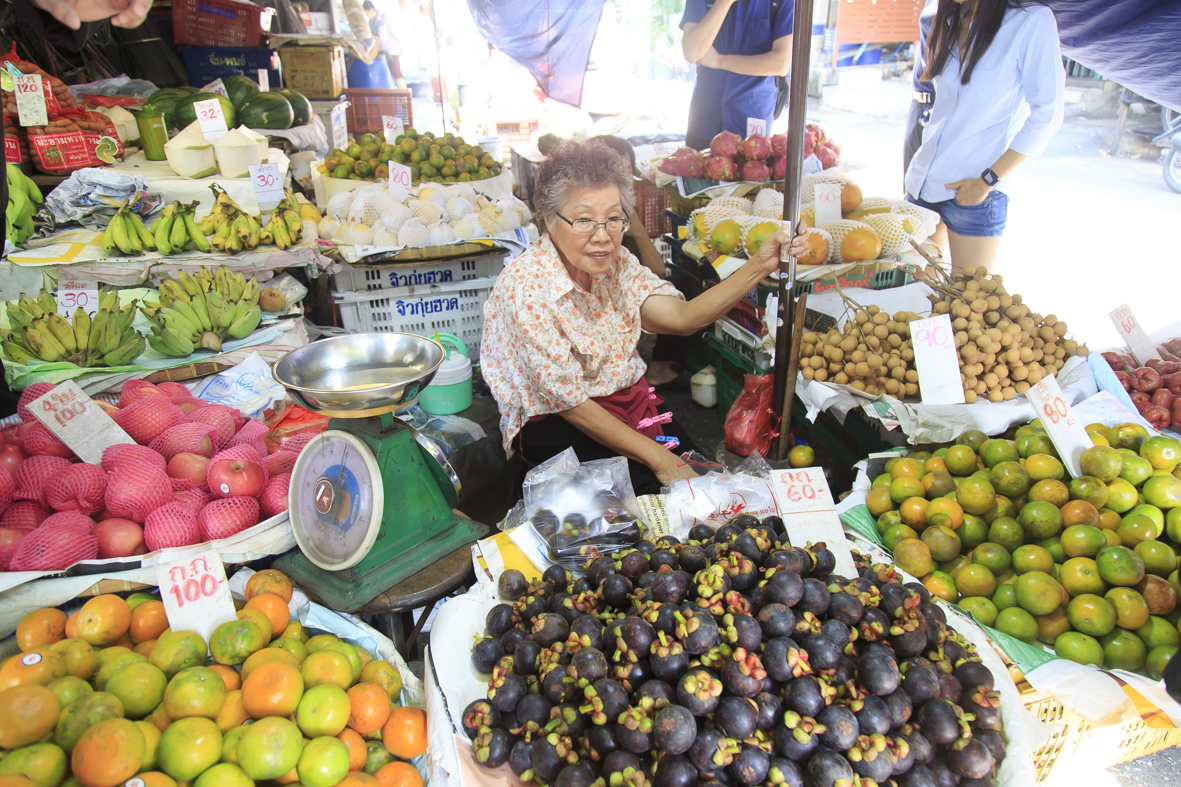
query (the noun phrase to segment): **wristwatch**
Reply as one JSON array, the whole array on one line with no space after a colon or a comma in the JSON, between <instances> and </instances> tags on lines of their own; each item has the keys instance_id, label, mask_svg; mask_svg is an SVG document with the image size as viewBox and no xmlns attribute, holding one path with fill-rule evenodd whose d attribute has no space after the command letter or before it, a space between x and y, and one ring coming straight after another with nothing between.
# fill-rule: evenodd
<instances>
[{"instance_id":1,"label":"wristwatch","mask_svg":"<svg viewBox=\"0 0 1181 787\"><path fill-rule=\"evenodd\" d=\"M991 187L995 186L1000 181L1000 177L990 168L986 168L981 174L981 178L985 183Z\"/></svg>"}]
</instances>

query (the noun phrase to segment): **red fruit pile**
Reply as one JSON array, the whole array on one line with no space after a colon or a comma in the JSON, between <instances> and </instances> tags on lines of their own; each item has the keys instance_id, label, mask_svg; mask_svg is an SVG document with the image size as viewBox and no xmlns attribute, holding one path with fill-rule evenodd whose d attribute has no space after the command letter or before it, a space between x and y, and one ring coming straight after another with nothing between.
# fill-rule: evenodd
<instances>
[{"instance_id":1,"label":"red fruit pile","mask_svg":"<svg viewBox=\"0 0 1181 787\"><path fill-rule=\"evenodd\" d=\"M1181 361L1154 358L1147 361L1146 365L1138 367L1134 357L1106 351L1103 355L1141 415L1153 428L1160 430L1181 422ZM1167 343L1157 350L1164 356L1175 357L1167 351Z\"/></svg>"},{"instance_id":2,"label":"red fruit pile","mask_svg":"<svg viewBox=\"0 0 1181 787\"><path fill-rule=\"evenodd\" d=\"M60 571L81 560L129 557L164 548L187 546L229 537L287 510L290 471L306 440L290 440L270 455L264 437L269 428L262 421L244 418L236 409L195 399L183 385L132 380L121 388L118 404L100 404L135 442L108 446L98 464L85 464L29 411L28 404L53 389L53 384L35 384L22 392L17 409L23 423L0 430L0 571Z\"/></svg>"},{"instance_id":3,"label":"red fruit pile","mask_svg":"<svg viewBox=\"0 0 1181 787\"><path fill-rule=\"evenodd\" d=\"M752 134L745 139L729 131L723 131L712 139L707 152L700 152L688 147L681 147L660 163L659 170L667 174L693 178L702 178L722 182L745 181L761 183L784 178L786 165L787 137L783 134L768 137L758 133ZM840 148L817 124L808 124L804 139L804 156L815 155L825 170L833 167L839 162Z\"/></svg>"}]
</instances>

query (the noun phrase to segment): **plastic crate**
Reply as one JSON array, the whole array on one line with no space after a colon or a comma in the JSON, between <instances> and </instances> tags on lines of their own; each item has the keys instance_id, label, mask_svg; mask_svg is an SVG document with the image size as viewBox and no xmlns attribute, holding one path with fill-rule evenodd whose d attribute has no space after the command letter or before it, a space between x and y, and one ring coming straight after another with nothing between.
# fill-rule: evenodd
<instances>
[{"instance_id":1,"label":"plastic crate","mask_svg":"<svg viewBox=\"0 0 1181 787\"><path fill-rule=\"evenodd\" d=\"M702 331L693 334L685 338L686 346L686 367L691 376L712 363L708 344L706 340L710 333Z\"/></svg>"},{"instance_id":2,"label":"plastic crate","mask_svg":"<svg viewBox=\"0 0 1181 787\"><path fill-rule=\"evenodd\" d=\"M484 318L484 305L490 294L497 277L415 287L395 288L378 292L379 298L368 292L337 292L332 295L340 313L343 326L347 332L402 332L428 336L438 333L450 333L460 337L467 346L473 362L477 362Z\"/></svg>"},{"instance_id":3,"label":"plastic crate","mask_svg":"<svg viewBox=\"0 0 1181 787\"><path fill-rule=\"evenodd\" d=\"M669 207L671 201L667 194L650 181L640 178L635 178L636 213L647 231L651 239L671 231L671 224L665 209Z\"/></svg>"},{"instance_id":4,"label":"plastic crate","mask_svg":"<svg viewBox=\"0 0 1181 787\"><path fill-rule=\"evenodd\" d=\"M711 364L714 365L717 390L719 419L724 423L730 407L742 389L745 375L762 373L746 359L736 353L712 335L704 334L703 336Z\"/></svg>"},{"instance_id":5,"label":"plastic crate","mask_svg":"<svg viewBox=\"0 0 1181 787\"><path fill-rule=\"evenodd\" d=\"M760 339L768 333L763 317L766 311L761 307L755 306L745 298L737 303L725 316L732 322Z\"/></svg>"},{"instance_id":6,"label":"plastic crate","mask_svg":"<svg viewBox=\"0 0 1181 787\"><path fill-rule=\"evenodd\" d=\"M666 264L671 261L672 251L670 244L661 237L657 237L652 239L653 244Z\"/></svg>"},{"instance_id":7,"label":"plastic crate","mask_svg":"<svg viewBox=\"0 0 1181 787\"><path fill-rule=\"evenodd\" d=\"M664 209L664 215L668 222L669 232L673 235L679 237L678 229L682 227L687 227L688 223L688 217L677 212L670 208Z\"/></svg>"},{"instance_id":8,"label":"plastic crate","mask_svg":"<svg viewBox=\"0 0 1181 787\"><path fill-rule=\"evenodd\" d=\"M368 133L380 136L384 133L383 116L396 116L400 118L405 128L413 127L411 100L412 92L407 89L376 89L346 88L344 94L349 103L347 110L347 125L350 133L356 137Z\"/></svg>"},{"instance_id":9,"label":"plastic crate","mask_svg":"<svg viewBox=\"0 0 1181 787\"><path fill-rule=\"evenodd\" d=\"M740 355L757 369L764 371L771 369L771 354L764 350L761 339L725 317L721 317L715 323L715 337L734 352Z\"/></svg>"},{"instance_id":10,"label":"plastic crate","mask_svg":"<svg viewBox=\"0 0 1181 787\"><path fill-rule=\"evenodd\" d=\"M506 154L508 147L517 142L530 142L534 133L538 131L540 123L538 119L512 119L495 121L495 135L509 144L502 146ZM503 161L508 161L507 156Z\"/></svg>"},{"instance_id":11,"label":"plastic crate","mask_svg":"<svg viewBox=\"0 0 1181 787\"><path fill-rule=\"evenodd\" d=\"M408 287L442 284L494 277L504 269L504 254L487 254L478 256L435 262L401 264L376 267L357 267L345 264L342 272L333 275L333 289L338 292L380 292L390 290L404 291Z\"/></svg>"},{"instance_id":12,"label":"plastic crate","mask_svg":"<svg viewBox=\"0 0 1181 787\"><path fill-rule=\"evenodd\" d=\"M180 46L178 49L184 61L190 84L197 86L203 86L219 78L223 79L235 75L243 75L254 81L258 81L258 69L267 69L270 84L278 85L281 73L279 60L273 51L265 48L232 47Z\"/></svg>"},{"instance_id":13,"label":"plastic crate","mask_svg":"<svg viewBox=\"0 0 1181 787\"><path fill-rule=\"evenodd\" d=\"M285 46L277 51L282 62L285 86L311 99L337 99L344 91L346 83L345 60L342 46Z\"/></svg>"},{"instance_id":14,"label":"plastic crate","mask_svg":"<svg viewBox=\"0 0 1181 787\"><path fill-rule=\"evenodd\" d=\"M173 41L177 45L185 44L200 46L214 42L223 47L258 47L261 39L261 8L249 3L234 2L230 0L172 0Z\"/></svg>"},{"instance_id":15,"label":"plastic crate","mask_svg":"<svg viewBox=\"0 0 1181 787\"><path fill-rule=\"evenodd\" d=\"M797 282L795 292L797 296L802 293L818 293L834 289L866 289L879 290L899 287L913 282L913 277L901 267L895 267L890 269L874 271L868 270L849 276L840 276L830 279L822 279L806 282ZM861 267L877 266L873 263L866 263Z\"/></svg>"}]
</instances>

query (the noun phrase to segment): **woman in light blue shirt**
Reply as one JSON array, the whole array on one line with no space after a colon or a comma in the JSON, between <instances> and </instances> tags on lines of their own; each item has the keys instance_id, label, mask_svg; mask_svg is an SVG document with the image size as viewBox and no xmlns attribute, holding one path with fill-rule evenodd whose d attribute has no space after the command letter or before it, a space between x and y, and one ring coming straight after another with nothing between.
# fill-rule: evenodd
<instances>
[{"instance_id":1,"label":"woman in light blue shirt","mask_svg":"<svg viewBox=\"0 0 1181 787\"><path fill-rule=\"evenodd\" d=\"M1006 221L1008 198L997 186L1030 156L1040 154L1063 121L1064 73L1055 18L1050 8L1025 0L940 0L927 45L925 78L934 83L935 99L921 145L907 169L905 181L908 200L937 212L943 217L933 239L949 252L954 268L993 267Z\"/></svg>"}]
</instances>

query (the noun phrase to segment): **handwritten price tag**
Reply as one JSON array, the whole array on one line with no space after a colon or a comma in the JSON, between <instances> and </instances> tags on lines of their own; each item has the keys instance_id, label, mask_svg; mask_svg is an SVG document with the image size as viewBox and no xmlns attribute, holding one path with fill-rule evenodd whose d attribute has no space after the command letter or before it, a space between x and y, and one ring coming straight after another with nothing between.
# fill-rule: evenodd
<instances>
[{"instance_id":1,"label":"handwritten price tag","mask_svg":"<svg viewBox=\"0 0 1181 787\"><path fill-rule=\"evenodd\" d=\"M257 69L258 78L257 80L259 84L261 93L269 91L269 71L265 68Z\"/></svg>"},{"instance_id":2,"label":"handwritten price tag","mask_svg":"<svg viewBox=\"0 0 1181 787\"><path fill-rule=\"evenodd\" d=\"M655 143L653 148L656 155L662 158L669 156L680 147L674 143L660 142L662 143Z\"/></svg>"},{"instance_id":3,"label":"handwritten price tag","mask_svg":"<svg viewBox=\"0 0 1181 787\"><path fill-rule=\"evenodd\" d=\"M333 149L343 149L347 144L347 124L346 107L342 105L333 108L330 112L332 143Z\"/></svg>"},{"instance_id":4,"label":"handwritten price tag","mask_svg":"<svg viewBox=\"0 0 1181 787\"><path fill-rule=\"evenodd\" d=\"M1124 304L1108 315L1140 365L1145 365L1149 360L1154 359L1160 360L1159 353L1128 305Z\"/></svg>"},{"instance_id":5,"label":"handwritten price tag","mask_svg":"<svg viewBox=\"0 0 1181 787\"><path fill-rule=\"evenodd\" d=\"M389 189L391 196L401 200L406 197L409 193L412 183L410 168L405 165L396 163L392 160L388 162L389 176Z\"/></svg>"},{"instance_id":6,"label":"handwritten price tag","mask_svg":"<svg viewBox=\"0 0 1181 787\"><path fill-rule=\"evenodd\" d=\"M85 462L99 465L104 450L111 445L122 444L134 444L134 440L125 432L71 380L57 385L54 389L30 403L29 408L33 415Z\"/></svg>"},{"instance_id":7,"label":"handwritten price tag","mask_svg":"<svg viewBox=\"0 0 1181 787\"><path fill-rule=\"evenodd\" d=\"M96 285L75 281L59 281L56 292L57 312L67 319L71 319L77 308L81 308L92 317L98 312L99 297Z\"/></svg>"},{"instance_id":8,"label":"handwritten price tag","mask_svg":"<svg viewBox=\"0 0 1181 787\"><path fill-rule=\"evenodd\" d=\"M953 330L949 315L943 314L936 317L911 322L909 326L918 374L921 399L924 404L964 404L965 400Z\"/></svg>"},{"instance_id":9,"label":"handwritten price tag","mask_svg":"<svg viewBox=\"0 0 1181 787\"><path fill-rule=\"evenodd\" d=\"M816 183L814 189L814 207L816 226L821 228L826 224L842 219L841 202L842 185L838 183Z\"/></svg>"},{"instance_id":10,"label":"handwritten price tag","mask_svg":"<svg viewBox=\"0 0 1181 787\"><path fill-rule=\"evenodd\" d=\"M852 545L845 536L832 495L821 467L772 471L773 490L792 546L803 547L810 543L824 542L836 558L835 573L848 577L857 576L851 553Z\"/></svg>"},{"instance_id":11,"label":"handwritten price tag","mask_svg":"<svg viewBox=\"0 0 1181 787\"><path fill-rule=\"evenodd\" d=\"M767 135L767 124L764 119L752 118L747 118L747 128L746 137L749 138L752 134Z\"/></svg>"},{"instance_id":12,"label":"handwritten price tag","mask_svg":"<svg viewBox=\"0 0 1181 787\"><path fill-rule=\"evenodd\" d=\"M403 123L399 116L394 116L382 115L385 141L390 144L394 144L397 137L403 133Z\"/></svg>"},{"instance_id":13,"label":"handwritten price tag","mask_svg":"<svg viewBox=\"0 0 1181 787\"><path fill-rule=\"evenodd\" d=\"M227 124L219 99L207 99L193 104L201 132L205 139L214 143L228 132Z\"/></svg>"},{"instance_id":14,"label":"handwritten price tag","mask_svg":"<svg viewBox=\"0 0 1181 787\"><path fill-rule=\"evenodd\" d=\"M47 110L42 78L39 74L22 75L14 79L18 116L21 126L43 126L48 124Z\"/></svg>"},{"instance_id":15,"label":"handwritten price tag","mask_svg":"<svg viewBox=\"0 0 1181 787\"><path fill-rule=\"evenodd\" d=\"M214 628L222 623L236 620L236 613L221 560L217 551L211 550L183 560L156 564L157 579L170 628L174 631L184 630L197 632L207 641Z\"/></svg>"},{"instance_id":16,"label":"handwritten price tag","mask_svg":"<svg viewBox=\"0 0 1181 787\"><path fill-rule=\"evenodd\" d=\"M284 187L279 166L275 164L263 164L248 167L251 182L259 207L260 213L271 212L284 197Z\"/></svg>"},{"instance_id":17,"label":"handwritten price tag","mask_svg":"<svg viewBox=\"0 0 1181 787\"><path fill-rule=\"evenodd\" d=\"M1080 463L1080 457L1085 450L1093 446L1084 426L1072 411L1055 377L1046 377L1027 391L1026 396L1072 475L1077 478L1083 475Z\"/></svg>"},{"instance_id":18,"label":"handwritten price tag","mask_svg":"<svg viewBox=\"0 0 1181 787\"><path fill-rule=\"evenodd\" d=\"M202 88L202 92L211 92L226 98L229 98L227 88L226 88L222 79L218 78Z\"/></svg>"}]
</instances>

